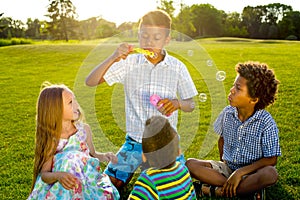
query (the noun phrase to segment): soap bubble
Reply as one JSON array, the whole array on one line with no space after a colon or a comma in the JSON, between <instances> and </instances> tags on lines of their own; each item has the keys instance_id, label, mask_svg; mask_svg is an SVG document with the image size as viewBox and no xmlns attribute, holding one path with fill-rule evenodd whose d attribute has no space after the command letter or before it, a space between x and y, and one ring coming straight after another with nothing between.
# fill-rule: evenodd
<instances>
[{"instance_id":1,"label":"soap bubble","mask_svg":"<svg viewBox=\"0 0 300 200\"><path fill-rule=\"evenodd\" d=\"M216 74L216 79L219 81L224 81L226 77L226 72L222 71L218 71Z\"/></svg>"},{"instance_id":2,"label":"soap bubble","mask_svg":"<svg viewBox=\"0 0 300 200\"><path fill-rule=\"evenodd\" d=\"M187 54L189 55L187 56L193 56L194 53L193 50L188 50Z\"/></svg>"},{"instance_id":3,"label":"soap bubble","mask_svg":"<svg viewBox=\"0 0 300 200\"><path fill-rule=\"evenodd\" d=\"M205 102L207 99L207 95L204 93L200 93L199 96L199 101L201 102Z\"/></svg>"},{"instance_id":4,"label":"soap bubble","mask_svg":"<svg viewBox=\"0 0 300 200\"><path fill-rule=\"evenodd\" d=\"M211 67L212 65L213 67L213 61L211 60L207 60L206 64L207 62L207 66Z\"/></svg>"}]
</instances>

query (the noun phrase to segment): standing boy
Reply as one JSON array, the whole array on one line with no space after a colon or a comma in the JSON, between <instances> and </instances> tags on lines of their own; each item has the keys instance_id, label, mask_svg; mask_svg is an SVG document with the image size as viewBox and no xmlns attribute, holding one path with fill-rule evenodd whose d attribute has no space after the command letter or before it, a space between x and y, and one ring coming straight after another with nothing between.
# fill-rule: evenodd
<instances>
[{"instance_id":1,"label":"standing boy","mask_svg":"<svg viewBox=\"0 0 300 200\"><path fill-rule=\"evenodd\" d=\"M134 172L142 164L142 145L141 145L145 121L152 116L160 114L167 116L172 126L176 129L178 117L178 108L187 113L193 111L194 107L193 97L198 94L186 66L183 63L174 57L170 56L164 48L170 42L171 18L166 12L160 10L156 10L148 13L141 18L140 22L138 35L140 47L152 53L152 55L134 54L129 55L133 50L133 46L126 43L121 44L113 54L95 68L89 75L86 80L87 86L95 86L106 81L110 85L117 83L124 84L126 117L126 141L117 153L119 163L115 164L110 163L105 171L110 177L115 186L119 189L129 182ZM154 94L159 95L162 99L157 103L158 109L150 103L150 97ZM178 159L185 162L182 154Z\"/></svg>"},{"instance_id":2,"label":"standing boy","mask_svg":"<svg viewBox=\"0 0 300 200\"><path fill-rule=\"evenodd\" d=\"M281 155L277 125L271 115L264 109L275 101L279 82L275 77L274 72L268 68L266 64L251 62L241 63L236 65L237 76L233 86L228 97L230 104L221 112L214 125L215 132L220 135L218 143L221 161L215 161L192 159L188 159L186 164L189 169L192 177L201 181L199 185L195 184L199 189L198 193L230 197L237 196L246 196L262 189L276 183L278 176L275 166L277 162L277 157ZM211 185L210 188L200 184L205 183Z\"/></svg>"}]
</instances>

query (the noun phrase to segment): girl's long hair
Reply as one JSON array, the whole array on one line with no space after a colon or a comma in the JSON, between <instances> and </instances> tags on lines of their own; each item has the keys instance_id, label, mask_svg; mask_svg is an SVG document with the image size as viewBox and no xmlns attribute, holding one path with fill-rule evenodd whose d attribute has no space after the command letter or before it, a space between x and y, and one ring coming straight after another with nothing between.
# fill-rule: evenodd
<instances>
[{"instance_id":1,"label":"girl's long hair","mask_svg":"<svg viewBox=\"0 0 300 200\"><path fill-rule=\"evenodd\" d=\"M43 88L40 92L36 107L37 112L36 119L36 129L35 152L34 164L33 175L33 180L31 190L32 191L34 187L37 177L41 170L45 162L53 158L58 144L62 129L63 102L62 93L67 87L63 85L51 85Z\"/></svg>"}]
</instances>

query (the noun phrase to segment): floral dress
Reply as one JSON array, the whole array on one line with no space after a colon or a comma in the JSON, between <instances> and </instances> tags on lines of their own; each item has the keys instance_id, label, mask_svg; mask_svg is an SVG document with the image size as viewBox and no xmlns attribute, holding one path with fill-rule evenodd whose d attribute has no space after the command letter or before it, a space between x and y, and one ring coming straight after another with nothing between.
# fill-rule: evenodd
<instances>
[{"instance_id":1,"label":"floral dress","mask_svg":"<svg viewBox=\"0 0 300 200\"><path fill-rule=\"evenodd\" d=\"M54 157L53 163L52 172L58 172L58 171L71 173L76 176L79 181L74 190L66 190L58 181L53 184L47 184L43 182L40 175L38 176L33 190L28 199L89 199L106 200L119 199L120 197L117 190L110 181L109 177L105 174L102 173L99 160L89 155L89 150L86 142L86 133L84 129L84 124L81 123L77 125L77 132L68 139L60 139L56 154Z\"/></svg>"}]
</instances>

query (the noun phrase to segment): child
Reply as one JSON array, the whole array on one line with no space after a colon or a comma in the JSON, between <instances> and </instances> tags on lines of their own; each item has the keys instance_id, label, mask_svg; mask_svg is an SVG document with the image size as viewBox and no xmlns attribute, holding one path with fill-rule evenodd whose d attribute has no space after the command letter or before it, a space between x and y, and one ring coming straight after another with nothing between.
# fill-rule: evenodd
<instances>
[{"instance_id":1,"label":"child","mask_svg":"<svg viewBox=\"0 0 300 200\"><path fill-rule=\"evenodd\" d=\"M35 157L33 175L33 182L29 199L118 199L119 195L117 189L113 186L108 177L101 173L100 165L99 161L108 161L117 162L116 156L112 153L100 153L96 152L92 141L92 135L90 127L82 122L81 117L82 113L72 91L63 85L51 85L43 88L39 96L37 104Z\"/></svg>"},{"instance_id":2,"label":"child","mask_svg":"<svg viewBox=\"0 0 300 200\"><path fill-rule=\"evenodd\" d=\"M215 132L220 135L218 143L221 161L209 161L193 159L188 159L186 163L192 176L196 179L213 186L210 188L198 185L201 193L213 195L230 197L237 196L247 196L261 190L266 187L276 183L278 176L275 166L277 162L277 157L281 155L277 125L271 115L265 109L268 105L273 104L276 98L278 82L275 77L274 72L265 64L253 62L247 62L245 63L240 63L236 65L237 76L233 86L230 90L228 98L230 105L223 110L215 122L214 127Z\"/></svg>"},{"instance_id":3,"label":"child","mask_svg":"<svg viewBox=\"0 0 300 200\"><path fill-rule=\"evenodd\" d=\"M161 116L154 116L147 120L142 141L143 159L147 160L150 166L150 168L142 172L138 178L128 199L142 199L146 200L151 199L196 199L196 196L190 175L186 166L177 161L176 158L180 153L179 146L179 137L166 118Z\"/></svg>"},{"instance_id":4,"label":"child","mask_svg":"<svg viewBox=\"0 0 300 200\"><path fill-rule=\"evenodd\" d=\"M86 80L87 86L95 86L106 81L110 85L117 83L124 84L126 115L126 141L117 153L118 159L118 164L110 163L104 172L109 175L112 181L117 188L121 188L129 182L133 174L142 162L142 147L141 145L145 121L153 115L163 115L167 116L173 128L176 129L178 118L178 108L187 113L193 111L194 105L193 97L197 95L197 91L186 67L183 63L174 57L169 55L164 48L170 40L171 18L166 12L160 10L156 10L150 12L143 16L140 22L138 35L140 47L153 53L154 56L139 54L129 54L133 52L133 46L126 43L121 44L110 57L96 67L89 75ZM150 97L155 94L159 95L161 99L158 103L159 110L150 103ZM183 155L177 157L184 165L185 161Z\"/></svg>"}]
</instances>

